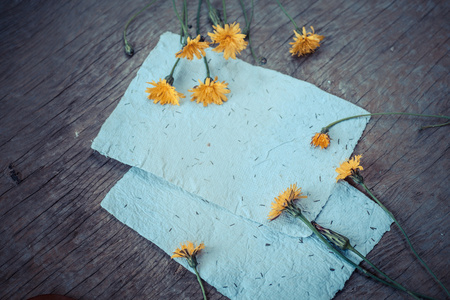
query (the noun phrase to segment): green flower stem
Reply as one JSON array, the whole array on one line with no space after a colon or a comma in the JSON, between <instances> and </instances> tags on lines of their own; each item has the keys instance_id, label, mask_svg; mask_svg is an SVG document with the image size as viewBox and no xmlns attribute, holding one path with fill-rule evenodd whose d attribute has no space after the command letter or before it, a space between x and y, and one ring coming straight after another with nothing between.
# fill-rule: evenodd
<instances>
[{"instance_id":1,"label":"green flower stem","mask_svg":"<svg viewBox=\"0 0 450 300\"><path fill-rule=\"evenodd\" d=\"M437 124L433 125L422 126L419 130L422 130L428 128L442 127L445 126L450 125L450 122L446 122L446 123Z\"/></svg>"},{"instance_id":2,"label":"green flower stem","mask_svg":"<svg viewBox=\"0 0 450 300\"><path fill-rule=\"evenodd\" d=\"M175 63L171 71L169 76L167 76L173 78L173 74L177 65L180 60L180 58L178 58Z\"/></svg>"},{"instance_id":3,"label":"green flower stem","mask_svg":"<svg viewBox=\"0 0 450 300\"><path fill-rule=\"evenodd\" d=\"M187 1L185 0L183 2L183 16L185 28L188 28L188 16Z\"/></svg>"},{"instance_id":4,"label":"green flower stem","mask_svg":"<svg viewBox=\"0 0 450 300\"><path fill-rule=\"evenodd\" d=\"M197 277L197 279L200 285L202 291L203 297L204 300L207 300L205 290L199 274L196 267L193 268Z\"/></svg>"},{"instance_id":5,"label":"green flower stem","mask_svg":"<svg viewBox=\"0 0 450 300\"><path fill-rule=\"evenodd\" d=\"M246 28L245 28L244 32L246 35L248 40L248 44L252 55L256 63L258 62L258 59L253 49L250 34L250 25L253 18L254 2L253 0L252 1L252 14L249 22L243 1L244 0L239 0L243 13L246 24Z\"/></svg>"},{"instance_id":6,"label":"green flower stem","mask_svg":"<svg viewBox=\"0 0 450 300\"><path fill-rule=\"evenodd\" d=\"M284 13L290 20L293 24L296 30L300 33L301 31L295 22L290 16L281 4L279 0L276 0L279 6Z\"/></svg>"},{"instance_id":7,"label":"green flower stem","mask_svg":"<svg viewBox=\"0 0 450 300\"><path fill-rule=\"evenodd\" d=\"M331 245L329 241L324 238L320 233L301 213L297 213L295 216L305 223L309 229L311 229L316 235L328 248L345 261L360 271L365 275L393 288L401 290L411 295L417 299L416 293L408 291L407 289L400 285L388 282L374 275L363 268L356 264Z\"/></svg>"},{"instance_id":8,"label":"green flower stem","mask_svg":"<svg viewBox=\"0 0 450 300\"><path fill-rule=\"evenodd\" d=\"M173 4L174 11L181 25L182 29L184 33L184 35L187 39L188 35L189 37L187 27L185 25L182 18L180 16L178 12L176 7L175 0L172 0ZM187 16L186 17L187 19Z\"/></svg>"},{"instance_id":9,"label":"green flower stem","mask_svg":"<svg viewBox=\"0 0 450 300\"><path fill-rule=\"evenodd\" d=\"M151 2L138 12L132 16L126 24L123 33L123 38L125 46L125 50L128 55L132 56L134 52L134 50L130 44L129 43L126 36L127 32L127 30L131 22L145 10L148 8L158 0L156 0L151 1Z\"/></svg>"},{"instance_id":10,"label":"green flower stem","mask_svg":"<svg viewBox=\"0 0 450 300\"><path fill-rule=\"evenodd\" d=\"M388 115L407 115L411 116L428 117L442 118L446 119L450 119L450 116L429 115L421 114L406 113L400 112L384 112L382 113L377 113L365 114L357 115L341 119L329 124L326 127L322 128L322 133L326 133L333 126L341 122L355 118L363 117L367 116ZM433 126L434 127L444 126L450 124L450 122L446 123L445 123Z\"/></svg>"},{"instance_id":11,"label":"green flower stem","mask_svg":"<svg viewBox=\"0 0 450 300\"><path fill-rule=\"evenodd\" d=\"M402 227L392 213L377 199L366 185L363 182L359 184L361 184L365 190L380 207L391 217L394 222L398 227L404 236L411 250L416 257L426 269L428 272L434 279L442 288L446 293L448 297L450 297L450 293L447 289L432 271L424 261L423 261L414 248L408 236Z\"/></svg>"},{"instance_id":12,"label":"green flower stem","mask_svg":"<svg viewBox=\"0 0 450 300\"><path fill-rule=\"evenodd\" d=\"M198 5L196 21L196 35L198 36L200 33L200 16L201 10L202 0L199 0Z\"/></svg>"},{"instance_id":13,"label":"green flower stem","mask_svg":"<svg viewBox=\"0 0 450 300\"><path fill-rule=\"evenodd\" d=\"M208 6L208 11L211 11L212 9L212 8L211 4L209 0L206 0L206 2Z\"/></svg>"},{"instance_id":14,"label":"green flower stem","mask_svg":"<svg viewBox=\"0 0 450 300\"><path fill-rule=\"evenodd\" d=\"M225 0L222 0L223 12L223 20L225 24L229 23L227 22L226 7Z\"/></svg>"},{"instance_id":15,"label":"green flower stem","mask_svg":"<svg viewBox=\"0 0 450 300\"><path fill-rule=\"evenodd\" d=\"M206 69L206 78L210 77L210 71L208 63L206 56L206 55L203 57Z\"/></svg>"},{"instance_id":16,"label":"green flower stem","mask_svg":"<svg viewBox=\"0 0 450 300\"><path fill-rule=\"evenodd\" d=\"M183 12L182 19L184 23L185 27L186 28L187 28L188 16L187 8L187 4L186 0L184 0L183 3ZM187 35L186 37L183 33L184 29L182 28L181 30L180 43L183 44L183 36L184 38L184 44L187 44Z\"/></svg>"},{"instance_id":17,"label":"green flower stem","mask_svg":"<svg viewBox=\"0 0 450 300\"><path fill-rule=\"evenodd\" d=\"M348 250L352 251L354 253L362 259L368 264L375 270L379 273L384 277L395 284L399 286L400 286L400 284L391 278L379 269L369 260L357 250L352 246L350 244L348 247ZM417 297L419 297L425 299L430 299L434 300L434 298L420 294L421 293L412 292L408 290L409 291L405 291L413 297L417 299Z\"/></svg>"}]
</instances>

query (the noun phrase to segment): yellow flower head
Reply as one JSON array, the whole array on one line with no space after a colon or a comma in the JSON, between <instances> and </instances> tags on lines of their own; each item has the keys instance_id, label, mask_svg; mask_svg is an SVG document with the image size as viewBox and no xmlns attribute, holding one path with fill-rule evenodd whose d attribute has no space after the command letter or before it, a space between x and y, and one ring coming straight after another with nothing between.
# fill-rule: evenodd
<instances>
[{"instance_id":1,"label":"yellow flower head","mask_svg":"<svg viewBox=\"0 0 450 300\"><path fill-rule=\"evenodd\" d=\"M181 93L177 92L174 87L167 82L166 79L161 79L156 84L155 81L147 82L155 87L150 88L146 88L146 92L149 93L148 99L153 100L154 104L160 102L161 106L162 105L166 104L179 105L179 99L186 97Z\"/></svg>"},{"instance_id":2,"label":"yellow flower head","mask_svg":"<svg viewBox=\"0 0 450 300\"><path fill-rule=\"evenodd\" d=\"M324 149L328 147L330 143L330 138L328 134L329 133L316 133L312 138L311 142L311 146L317 147L319 146L323 149Z\"/></svg>"},{"instance_id":3,"label":"yellow flower head","mask_svg":"<svg viewBox=\"0 0 450 300\"><path fill-rule=\"evenodd\" d=\"M236 59L236 53L240 53L241 51L245 49L248 43L244 39L246 35L245 34L241 34L241 30L238 23L234 22L232 25L225 24L223 29L220 25L213 25L214 33L208 33L213 43L218 43L219 45L212 51L219 52L224 52L224 58L226 59L230 58Z\"/></svg>"},{"instance_id":4,"label":"yellow flower head","mask_svg":"<svg viewBox=\"0 0 450 300\"><path fill-rule=\"evenodd\" d=\"M279 196L274 198L274 202L272 202L272 209L268 216L269 220L273 220L280 216L283 211L290 208L294 208L294 201L303 198L307 198L307 196L301 195L301 188L297 188L296 184L293 184L281 194Z\"/></svg>"},{"instance_id":5,"label":"yellow flower head","mask_svg":"<svg viewBox=\"0 0 450 300\"><path fill-rule=\"evenodd\" d=\"M200 84L192 89L188 90L188 91L193 93L191 101L197 101L197 103L202 102L205 107L209 104L212 103L219 105L228 100L225 94L231 93L227 88L228 84L224 82L217 82L217 75L212 82L211 78L206 78L204 83L199 81Z\"/></svg>"},{"instance_id":6,"label":"yellow flower head","mask_svg":"<svg viewBox=\"0 0 450 300\"><path fill-rule=\"evenodd\" d=\"M294 30L295 35L294 42L291 42L292 47L289 52L293 55L298 55L298 57L311 53L313 53L316 48L320 47L320 41L324 39L324 36L315 34L314 29L311 25L312 32L306 32L305 27L303 27L301 35Z\"/></svg>"},{"instance_id":7,"label":"yellow flower head","mask_svg":"<svg viewBox=\"0 0 450 300\"><path fill-rule=\"evenodd\" d=\"M353 158L343 162L337 169L336 167L336 171L339 175L336 177L336 181L341 180L339 179L344 179L349 176L352 176L357 174L358 170L363 170L363 168L360 164L360 159L363 155L357 155L353 157Z\"/></svg>"},{"instance_id":8,"label":"yellow flower head","mask_svg":"<svg viewBox=\"0 0 450 300\"><path fill-rule=\"evenodd\" d=\"M191 267L195 268L197 265L196 255L203 249L205 248L203 243L201 243L197 246L195 248L192 242L186 241L187 245L184 244L180 244L181 247L176 249L171 257L171 258L175 258L177 257L182 258L186 258L188 262L188 263Z\"/></svg>"},{"instance_id":9,"label":"yellow flower head","mask_svg":"<svg viewBox=\"0 0 450 300\"><path fill-rule=\"evenodd\" d=\"M187 38L187 44L183 47L184 48L177 53L176 54L176 58L186 58L189 60L193 60L194 56L194 55L199 59L203 56L207 55L206 54L204 50L205 49L209 47L208 42L201 42L200 39L200 35L199 35L194 39L190 39L190 37Z\"/></svg>"}]
</instances>

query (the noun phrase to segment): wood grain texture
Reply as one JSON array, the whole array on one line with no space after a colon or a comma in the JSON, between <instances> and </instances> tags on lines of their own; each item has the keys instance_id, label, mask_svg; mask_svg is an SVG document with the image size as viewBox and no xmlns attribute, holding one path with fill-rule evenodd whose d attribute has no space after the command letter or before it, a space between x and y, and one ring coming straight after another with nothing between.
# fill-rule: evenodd
<instances>
[{"instance_id":1,"label":"wood grain texture","mask_svg":"<svg viewBox=\"0 0 450 300\"><path fill-rule=\"evenodd\" d=\"M156 246L119 222L100 207L100 202L111 188L130 168L92 151L89 147L103 123L113 110L146 57L164 31L180 32L170 1L159 1L131 24L128 35L137 50L132 58L125 57L122 47L122 29L129 17L145 5L147 1L63 1L3 1L0 5L1 64L0 69L0 241L0 299L25 299L41 294L62 294L78 299L201 299L201 293L194 275L180 266ZM449 1L396 0L363 1L349 0L304 1L282 0L283 4L300 26L314 26L316 32L327 36L316 54L300 58L292 57L288 51L294 28L273 1L257 1L251 33L255 52L268 60L264 67L310 82L371 112L394 111L450 115L449 95ZM387 207L398 217L420 254L446 286L450 287L449 252L449 127L418 130L421 126L441 121L414 117L373 117L354 152L363 155L364 176L368 185ZM397 229L393 226L369 255L373 262L406 286L439 299L445 299L445 295L412 255ZM355 272L335 299L407 299L405 295L377 283ZM238 0L227 2L228 21L244 22ZM227 299L207 284L208 299ZM205 6L201 26L203 35L210 29ZM189 1L191 22L194 27L197 1ZM254 63L247 49L239 58ZM212 4L221 8L221 1L215 0Z\"/></svg>"}]
</instances>

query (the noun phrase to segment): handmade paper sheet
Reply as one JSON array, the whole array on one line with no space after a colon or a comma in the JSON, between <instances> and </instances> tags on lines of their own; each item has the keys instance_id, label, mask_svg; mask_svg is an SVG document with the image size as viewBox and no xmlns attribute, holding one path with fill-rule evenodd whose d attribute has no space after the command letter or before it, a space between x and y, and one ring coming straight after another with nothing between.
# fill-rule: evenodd
<instances>
[{"instance_id":1,"label":"handmade paper sheet","mask_svg":"<svg viewBox=\"0 0 450 300\"><path fill-rule=\"evenodd\" d=\"M177 106L155 104L146 97L145 89L150 86L147 82L163 78L169 74L176 59L174 53L181 48L179 35L167 33L161 36L158 44L145 61L115 110L107 120L91 147L105 155L152 173L210 202L225 208L231 212L267 226L267 217L272 199L291 184L297 183L308 197L302 203L306 217L312 219L317 216L328 199L335 184L335 168L351 154L365 127L369 118L360 118L347 121L331 129L332 143L325 152L310 147L311 137L329 123L348 116L368 112L344 100L323 91L313 85L274 71L254 66L239 60L224 60L223 56L206 49L212 76L218 76L220 81L226 81L230 90L229 100L220 106L212 104L206 107L189 100L190 94L187 90L193 87L206 76L203 60L181 60L174 74L176 90L188 96ZM294 222L288 227L282 222L274 222L271 228L296 237L308 236L310 231Z\"/></svg>"},{"instance_id":2,"label":"handmade paper sheet","mask_svg":"<svg viewBox=\"0 0 450 300\"><path fill-rule=\"evenodd\" d=\"M208 202L152 174L133 167L108 193L101 205L118 219L157 245L169 255L183 242L187 240L205 243L205 248L198 257L198 269L203 279L215 287L224 295L232 299L316 299L330 299L342 288L354 269L333 254L314 236L296 238L271 230L276 223L286 226L291 226L279 219L265 225L240 217L217 205ZM367 254L389 228L391 222L386 214L374 203L358 191L343 181L336 185L332 192L329 200L317 218L318 223L346 235L362 254ZM176 260L192 272L183 258ZM350 257L355 262L361 261L355 256Z\"/></svg>"}]
</instances>

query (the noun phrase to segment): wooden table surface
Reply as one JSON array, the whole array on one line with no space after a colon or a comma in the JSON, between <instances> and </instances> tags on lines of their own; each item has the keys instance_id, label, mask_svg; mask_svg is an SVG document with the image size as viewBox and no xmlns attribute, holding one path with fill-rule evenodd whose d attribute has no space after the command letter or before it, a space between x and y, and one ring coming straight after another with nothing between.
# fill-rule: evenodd
<instances>
[{"instance_id":1,"label":"wooden table surface","mask_svg":"<svg viewBox=\"0 0 450 300\"><path fill-rule=\"evenodd\" d=\"M130 167L92 151L90 147L102 124L114 109L149 52L154 48L161 34L166 31L179 32L179 26L173 12L171 1L159 1L133 22L129 29L129 38L136 48L136 54L130 59L123 52L121 36L124 25L131 15L146 5L147 1L93 1L11 1L0 3L1 64L0 71L0 241L0 299L26 299L41 294L61 294L78 299L201 299L201 294L195 277L157 247L117 220L99 206L107 193ZM449 1L399 0L359 1L355 0L281 0L299 26L314 26L316 32L326 37L316 54L301 58L292 57L288 51L294 28L274 1L256 1L251 38L256 52L267 59L266 67L314 84L371 112L403 112L450 115L449 96ZM420 254L446 286L450 287L449 264L449 127L418 130L423 125L442 123L442 119L390 116L372 118L355 150L355 154L363 154L364 176L367 184L403 225ZM439 299L446 299L445 294L414 258L397 228L393 226L369 255L373 262L406 286ZM382 285L355 272L334 299L407 299L405 295ZM238 0L228 1L227 12L229 21L244 22ZM203 35L211 29L204 4L201 25ZM228 299L207 284L208 299ZM188 1L191 8L189 23L195 28L196 1ZM254 63L248 49L239 58ZM222 1L214 0L213 4L219 8ZM248 9L251 1L245 0Z\"/></svg>"}]
</instances>

